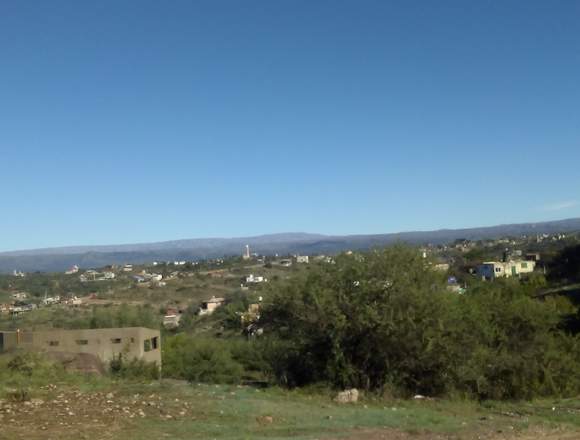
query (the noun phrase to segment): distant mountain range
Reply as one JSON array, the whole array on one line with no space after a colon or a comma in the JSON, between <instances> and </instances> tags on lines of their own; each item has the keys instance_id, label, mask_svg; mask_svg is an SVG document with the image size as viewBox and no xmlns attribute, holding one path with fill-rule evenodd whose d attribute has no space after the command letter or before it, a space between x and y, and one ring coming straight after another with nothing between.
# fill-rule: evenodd
<instances>
[{"instance_id":1,"label":"distant mountain range","mask_svg":"<svg viewBox=\"0 0 580 440\"><path fill-rule=\"evenodd\" d=\"M346 250L364 250L400 242L412 244L439 244L448 243L460 238L472 240L491 239L509 236L561 233L565 232L580 231L580 218L556 221L535 223L515 224L463 229L449 229L368 235L331 236L318 234L296 233L287 233L237 238L223 238L191 239L142 244L64 247L6 252L0 253L0 272L8 273L16 269L27 272L40 271L61 271L75 264L83 268L94 268L112 264L132 263L136 264L157 261L194 260L235 255L240 255L247 243L253 252L261 254L331 254Z\"/></svg>"}]
</instances>

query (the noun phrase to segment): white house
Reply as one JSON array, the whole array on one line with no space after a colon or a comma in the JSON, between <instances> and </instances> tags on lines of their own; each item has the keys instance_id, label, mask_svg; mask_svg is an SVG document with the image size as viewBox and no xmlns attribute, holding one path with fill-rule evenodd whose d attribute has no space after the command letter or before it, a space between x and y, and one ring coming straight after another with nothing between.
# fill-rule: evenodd
<instances>
[{"instance_id":1,"label":"white house","mask_svg":"<svg viewBox=\"0 0 580 440\"><path fill-rule=\"evenodd\" d=\"M163 326L167 329L174 329L178 327L180 322L181 318L182 315L177 313L170 313L172 314L165 315L163 319Z\"/></svg>"},{"instance_id":2,"label":"white house","mask_svg":"<svg viewBox=\"0 0 580 440\"><path fill-rule=\"evenodd\" d=\"M65 272L66 275L70 275L75 274L79 272L79 267L77 265L73 265L70 269Z\"/></svg>"},{"instance_id":3,"label":"white house","mask_svg":"<svg viewBox=\"0 0 580 440\"><path fill-rule=\"evenodd\" d=\"M477 274L482 278L490 280L495 278L517 276L524 274L533 272L535 268L536 263L535 261L511 260L506 262L485 262L477 267Z\"/></svg>"},{"instance_id":4,"label":"white house","mask_svg":"<svg viewBox=\"0 0 580 440\"><path fill-rule=\"evenodd\" d=\"M246 277L246 282L247 284L252 283L260 283L268 281L262 276L256 276L252 274L251 274Z\"/></svg>"},{"instance_id":5,"label":"white house","mask_svg":"<svg viewBox=\"0 0 580 440\"><path fill-rule=\"evenodd\" d=\"M23 300L28 298L28 294L24 292L16 292L11 295L14 300Z\"/></svg>"},{"instance_id":6,"label":"white house","mask_svg":"<svg viewBox=\"0 0 580 440\"><path fill-rule=\"evenodd\" d=\"M308 264L309 262L309 256L305 255L306 256L297 255L296 258L296 262L300 264Z\"/></svg>"},{"instance_id":7,"label":"white house","mask_svg":"<svg viewBox=\"0 0 580 440\"><path fill-rule=\"evenodd\" d=\"M433 267L435 271L445 272L449 271L450 265L447 263L436 263Z\"/></svg>"},{"instance_id":8,"label":"white house","mask_svg":"<svg viewBox=\"0 0 580 440\"><path fill-rule=\"evenodd\" d=\"M157 282L161 281L163 277L161 274L151 274L151 280Z\"/></svg>"},{"instance_id":9,"label":"white house","mask_svg":"<svg viewBox=\"0 0 580 440\"><path fill-rule=\"evenodd\" d=\"M46 297L42 300L42 304L46 306L57 304L60 302L60 296L56 295L58 296L50 297Z\"/></svg>"}]
</instances>

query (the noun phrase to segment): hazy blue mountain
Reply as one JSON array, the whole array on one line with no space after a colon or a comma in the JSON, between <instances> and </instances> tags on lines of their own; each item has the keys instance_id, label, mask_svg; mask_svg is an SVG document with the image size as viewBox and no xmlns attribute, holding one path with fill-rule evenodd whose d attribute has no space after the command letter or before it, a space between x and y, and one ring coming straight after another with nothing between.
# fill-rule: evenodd
<instances>
[{"instance_id":1,"label":"hazy blue mountain","mask_svg":"<svg viewBox=\"0 0 580 440\"><path fill-rule=\"evenodd\" d=\"M407 232L384 234L335 236L301 233L288 233L264 235L252 237L226 238L188 239L154 243L96 246L79 246L16 251L0 253L0 272L11 272L16 269L28 272L35 271L61 271L75 264L83 268L100 267L108 264L143 263L154 261L192 260L241 254L245 245L250 245L251 251L263 254L331 254L346 250L361 250L388 245L399 241L414 244L438 244L447 243L459 238L464 238L472 240L499 238L499 237L580 231L580 218L548 222L502 225L488 227Z\"/></svg>"}]
</instances>

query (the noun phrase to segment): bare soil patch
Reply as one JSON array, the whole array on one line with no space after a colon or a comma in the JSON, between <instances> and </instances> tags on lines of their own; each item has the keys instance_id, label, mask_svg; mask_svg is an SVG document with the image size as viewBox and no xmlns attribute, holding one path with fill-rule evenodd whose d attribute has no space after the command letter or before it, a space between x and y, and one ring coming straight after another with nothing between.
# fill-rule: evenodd
<instances>
[{"instance_id":1,"label":"bare soil patch","mask_svg":"<svg viewBox=\"0 0 580 440\"><path fill-rule=\"evenodd\" d=\"M24 439L28 440L95 439L107 439L122 438L121 431L146 418L153 418L163 421L173 421L186 418L193 419L191 406L188 402L177 399L172 400L164 399L159 394L135 394L131 396L120 396L113 392L103 392L83 393L78 391L62 390L50 385L42 389L50 396L45 399L39 398L18 402L5 399L0 401L0 439L13 440Z\"/></svg>"}]
</instances>

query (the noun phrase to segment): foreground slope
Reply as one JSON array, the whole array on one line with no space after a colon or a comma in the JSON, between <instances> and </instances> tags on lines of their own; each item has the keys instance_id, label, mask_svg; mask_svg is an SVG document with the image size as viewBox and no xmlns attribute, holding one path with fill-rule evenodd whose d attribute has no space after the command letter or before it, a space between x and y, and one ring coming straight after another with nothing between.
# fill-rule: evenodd
<instances>
[{"instance_id":1,"label":"foreground slope","mask_svg":"<svg viewBox=\"0 0 580 440\"><path fill-rule=\"evenodd\" d=\"M258 389L242 386L212 385L191 385L175 381L144 384L125 382L110 382L105 379L94 379L82 384L48 384L35 390L29 400L19 402L8 399L0 400L0 439L12 440L69 439L149 440L158 439L345 439L366 440L389 439L405 440L456 439L527 439L569 440L580 438L580 401L538 402L531 404L490 404L483 406L473 403L430 400L408 401L369 398L356 404L340 405L333 402L329 394L284 391L279 389Z\"/></svg>"}]
</instances>

